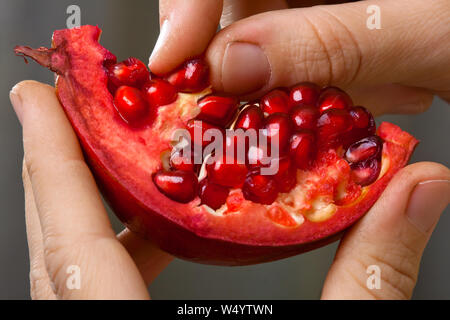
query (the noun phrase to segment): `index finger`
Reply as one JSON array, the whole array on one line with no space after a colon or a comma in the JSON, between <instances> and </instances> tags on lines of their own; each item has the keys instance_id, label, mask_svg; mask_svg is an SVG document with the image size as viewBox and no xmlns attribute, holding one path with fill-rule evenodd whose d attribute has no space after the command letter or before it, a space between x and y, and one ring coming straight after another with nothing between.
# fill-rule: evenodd
<instances>
[{"instance_id":1,"label":"index finger","mask_svg":"<svg viewBox=\"0 0 450 320\"><path fill-rule=\"evenodd\" d=\"M149 66L152 72L158 75L166 74L188 59L202 54L213 37L218 27L222 11L223 4L222 0L160 0L160 26L161 28L159 37L149 61Z\"/></svg>"}]
</instances>

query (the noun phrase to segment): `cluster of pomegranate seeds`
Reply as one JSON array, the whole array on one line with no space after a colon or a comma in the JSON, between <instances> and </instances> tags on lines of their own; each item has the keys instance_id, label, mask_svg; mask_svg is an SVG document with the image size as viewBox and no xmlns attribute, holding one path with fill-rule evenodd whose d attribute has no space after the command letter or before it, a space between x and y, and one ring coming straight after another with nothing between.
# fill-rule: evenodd
<instances>
[{"instance_id":1,"label":"cluster of pomegranate seeds","mask_svg":"<svg viewBox=\"0 0 450 320\"><path fill-rule=\"evenodd\" d=\"M236 137L224 139L224 154L205 166L206 176L199 185L198 176L201 165L194 162L193 151L190 156L184 156L181 150L172 150L169 162L170 170L160 170L154 176L154 181L159 190L171 199L181 203L187 203L199 197L202 203L216 210L226 203L232 188L241 188L244 198L254 202L268 205L274 202L280 193L289 193L297 185L297 170L310 170L318 155L332 148L344 148L344 157L352 171L353 181L362 186L372 184L380 174L381 164L382 140L375 135L376 127L374 119L367 109L353 105L351 98L341 89L333 87L322 88L312 83L301 83L289 88L275 88L260 99L240 106L238 98L212 93L197 100L199 114L185 124L191 136L191 150L196 145L203 149L215 140L214 134L221 133L225 138L225 129L255 130L256 140L252 141L245 137L242 141ZM147 67L135 57L121 62L107 65L109 80L108 88L114 96L114 103L120 116L131 126L141 126L152 122L158 108L175 102L179 92L194 93L203 91L209 84L209 68L202 59L189 60L165 78L151 78ZM262 169L270 167L275 163L278 170L270 175L264 175ZM244 159L238 159L238 145L244 144ZM229 156L227 152L230 146L234 146L234 156ZM274 145L278 148L277 156L272 155ZM217 129L213 134L211 129Z\"/></svg>"},{"instance_id":2,"label":"cluster of pomegranate seeds","mask_svg":"<svg viewBox=\"0 0 450 320\"><path fill-rule=\"evenodd\" d=\"M196 59L188 62L179 67L177 71L165 78L151 77L150 73L145 64L136 58L132 57L124 61L117 63L112 60L105 61L104 65L108 76L108 89L114 97L114 104L119 114L125 122L134 127L141 127L152 124L157 108L176 102L179 92L200 92L208 86L209 70L205 63L200 59Z\"/></svg>"}]
</instances>

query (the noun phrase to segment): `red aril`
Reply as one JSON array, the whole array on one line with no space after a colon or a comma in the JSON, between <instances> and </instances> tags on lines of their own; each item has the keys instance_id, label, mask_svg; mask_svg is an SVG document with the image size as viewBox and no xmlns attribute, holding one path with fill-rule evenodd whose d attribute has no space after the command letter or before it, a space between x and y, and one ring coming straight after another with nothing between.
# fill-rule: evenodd
<instances>
[{"instance_id":1,"label":"red aril","mask_svg":"<svg viewBox=\"0 0 450 320\"><path fill-rule=\"evenodd\" d=\"M215 125L222 127L226 127L233 119L236 113L238 106L238 100L233 97L220 96L214 95L209 95L204 97L198 101L198 107L200 108L200 112L196 119L202 120Z\"/></svg>"},{"instance_id":2,"label":"red aril","mask_svg":"<svg viewBox=\"0 0 450 320\"><path fill-rule=\"evenodd\" d=\"M159 170L153 175L153 180L155 184L159 190L161 192L169 198L175 201L182 203L187 203L195 199L197 195L198 185L198 180L196 175L191 171L167 171Z\"/></svg>"},{"instance_id":3,"label":"red aril","mask_svg":"<svg viewBox=\"0 0 450 320\"><path fill-rule=\"evenodd\" d=\"M292 190L296 186L297 182L297 170L292 164L291 160L287 157L280 158L271 160L277 163L278 167L278 172L274 175L274 179L276 182L280 193L286 193Z\"/></svg>"},{"instance_id":4,"label":"red aril","mask_svg":"<svg viewBox=\"0 0 450 320\"><path fill-rule=\"evenodd\" d=\"M291 88L290 95L290 100L289 100L291 108L295 107L304 106L315 106L317 102L320 92L320 88L318 85L311 83L301 83Z\"/></svg>"},{"instance_id":5,"label":"red aril","mask_svg":"<svg viewBox=\"0 0 450 320\"><path fill-rule=\"evenodd\" d=\"M302 132L298 132L292 135L290 141L290 157L293 163L297 169L304 170L308 169L312 162L315 156L316 150L315 138L313 132L304 131Z\"/></svg>"},{"instance_id":6,"label":"red aril","mask_svg":"<svg viewBox=\"0 0 450 320\"><path fill-rule=\"evenodd\" d=\"M383 142L378 136L370 136L352 144L347 150L345 154L345 158L348 162L353 163L361 162L370 158L377 157L377 158L381 157L382 146Z\"/></svg>"},{"instance_id":7,"label":"red aril","mask_svg":"<svg viewBox=\"0 0 450 320\"><path fill-rule=\"evenodd\" d=\"M176 150L171 154L170 159L170 167L176 170L187 171L196 171L196 165L194 162L194 155L193 151L189 156L184 154L182 149L180 150Z\"/></svg>"},{"instance_id":8,"label":"red aril","mask_svg":"<svg viewBox=\"0 0 450 320\"><path fill-rule=\"evenodd\" d=\"M261 107L263 112L268 114L281 113L288 113L290 108L289 105L289 98L288 94L285 90L279 89L274 89L265 95L261 100Z\"/></svg>"},{"instance_id":9,"label":"red aril","mask_svg":"<svg viewBox=\"0 0 450 320\"><path fill-rule=\"evenodd\" d=\"M211 133L219 131L223 136L223 129L219 127L200 120L192 119L187 122L187 129L189 132L191 140L193 143L204 147L215 141L213 137L211 140L206 139L205 135L208 130ZM216 129L217 131L211 131Z\"/></svg>"},{"instance_id":10,"label":"red aril","mask_svg":"<svg viewBox=\"0 0 450 320\"><path fill-rule=\"evenodd\" d=\"M266 175L254 174L250 174L246 179L244 184L243 189L244 198L257 203L269 205L273 203L276 199L278 195L278 190L277 185L275 181L272 177Z\"/></svg>"},{"instance_id":11,"label":"red aril","mask_svg":"<svg viewBox=\"0 0 450 320\"><path fill-rule=\"evenodd\" d=\"M318 99L318 103L317 104L321 113L331 109L346 109L350 108L353 104L352 100L345 92L338 88L334 87L328 87L323 89Z\"/></svg>"},{"instance_id":12,"label":"red aril","mask_svg":"<svg viewBox=\"0 0 450 320\"><path fill-rule=\"evenodd\" d=\"M340 144L345 133L349 132L352 128L352 118L347 110L337 109L331 109L324 112L319 118L317 124L317 130L318 140L319 146L329 147L332 146L336 146Z\"/></svg>"},{"instance_id":13,"label":"red aril","mask_svg":"<svg viewBox=\"0 0 450 320\"><path fill-rule=\"evenodd\" d=\"M226 187L230 187L237 188L241 187L245 179L246 175L248 171L245 164L238 163L235 159L224 156L219 159L211 164L207 164L206 167L208 178L210 182Z\"/></svg>"},{"instance_id":14,"label":"red aril","mask_svg":"<svg viewBox=\"0 0 450 320\"><path fill-rule=\"evenodd\" d=\"M375 182L379 176L381 168L381 160L377 158L370 158L360 162L350 164L352 171L352 178L355 183L362 186L366 186L371 184Z\"/></svg>"},{"instance_id":15,"label":"red aril","mask_svg":"<svg viewBox=\"0 0 450 320\"><path fill-rule=\"evenodd\" d=\"M151 106L158 107L167 105L175 102L178 96L178 93L174 86L162 79L154 79L146 83L143 87L143 91L147 101Z\"/></svg>"},{"instance_id":16,"label":"red aril","mask_svg":"<svg viewBox=\"0 0 450 320\"><path fill-rule=\"evenodd\" d=\"M234 129L241 129L246 130L251 129L255 130L255 134L258 134L258 130L262 128L264 121L264 116L262 112L260 107L256 105L250 105L249 107L245 107L238 117L234 125Z\"/></svg>"},{"instance_id":17,"label":"red aril","mask_svg":"<svg viewBox=\"0 0 450 320\"><path fill-rule=\"evenodd\" d=\"M141 93L138 89L132 87L126 86L121 86L116 92L114 98L114 104L118 112L123 119L129 124L133 126L137 126L142 125L147 118L152 115L153 111L149 106Z\"/></svg>"},{"instance_id":18,"label":"red aril","mask_svg":"<svg viewBox=\"0 0 450 320\"><path fill-rule=\"evenodd\" d=\"M306 170L298 170L287 150L281 158L278 171L263 175L262 166L249 170L245 164L219 160L212 164L202 164L202 170L179 170L173 160L170 168L166 152L172 148L173 132L190 126L200 112L198 97L207 93L207 66L200 58L187 62L167 78L178 90L194 94L179 94L177 100L149 114L154 118L147 117L140 104L125 104L124 108L117 108L108 87L109 71L116 62L115 56L97 42L101 31L97 27L84 26L80 28L56 31L53 38L53 48L32 49L28 47L16 47L16 53L32 57L58 74L56 93L78 137L86 159L104 196L120 219L131 230L149 239L162 249L178 257L201 263L228 265L246 265L279 259L317 248L333 241L367 212L379 197L393 176L405 165L417 143L416 139L396 126L385 122L380 125L376 133L382 140L382 148L374 154L372 147L353 146L347 150L346 146L374 135L375 124L371 125L371 114L358 107L353 108L343 92L337 89L325 89L316 107L322 106L322 112L313 131L317 139L313 146L317 153ZM255 109L263 104L256 99L251 109L244 108L233 128L265 128L266 134L275 132L282 137L279 142L288 146L292 136L297 135L289 113L272 113L263 121L262 110ZM119 116L120 109L130 111L131 118L146 125L136 130L134 124ZM297 86L302 98L295 102L306 106L306 89L302 89ZM138 85L140 76L135 76L132 87L142 92L144 84ZM202 190L198 190L198 176L202 179ZM151 111L156 108L144 100ZM205 122L206 127L219 127ZM198 143L203 146L201 134Z\"/></svg>"},{"instance_id":19,"label":"red aril","mask_svg":"<svg viewBox=\"0 0 450 320\"><path fill-rule=\"evenodd\" d=\"M203 204L204 204L215 210L219 209L223 205L225 204L228 197L230 191L229 188L225 187L209 182L208 179L205 179L200 182L199 192L199 196Z\"/></svg>"},{"instance_id":20,"label":"red aril","mask_svg":"<svg viewBox=\"0 0 450 320\"><path fill-rule=\"evenodd\" d=\"M272 140L279 148L279 153L283 153L287 147L289 143L289 139L292 132L292 125L288 115L281 113L275 113L270 115L266 118L262 133L267 139L268 146L272 146Z\"/></svg>"},{"instance_id":21,"label":"red aril","mask_svg":"<svg viewBox=\"0 0 450 320\"><path fill-rule=\"evenodd\" d=\"M315 130L320 113L317 107L308 105L302 106L296 106L291 109L290 115L293 125L294 130Z\"/></svg>"},{"instance_id":22,"label":"red aril","mask_svg":"<svg viewBox=\"0 0 450 320\"><path fill-rule=\"evenodd\" d=\"M177 88L178 91L183 92L199 92L207 88L209 84L209 68L205 62L201 59L194 59L189 61L188 61L181 66L170 75L167 78L168 81Z\"/></svg>"},{"instance_id":23,"label":"red aril","mask_svg":"<svg viewBox=\"0 0 450 320\"><path fill-rule=\"evenodd\" d=\"M128 86L139 87L144 83L149 80L150 74L145 64L136 58L132 57L118 64L110 65L108 69L109 75L109 80L115 88L122 86Z\"/></svg>"}]
</instances>

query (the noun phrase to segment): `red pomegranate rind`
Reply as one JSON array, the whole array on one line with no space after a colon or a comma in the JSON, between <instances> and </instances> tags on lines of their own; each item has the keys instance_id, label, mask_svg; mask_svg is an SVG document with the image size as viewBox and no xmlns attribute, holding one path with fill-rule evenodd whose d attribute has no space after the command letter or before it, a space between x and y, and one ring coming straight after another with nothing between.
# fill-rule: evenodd
<instances>
[{"instance_id":1,"label":"red pomegranate rind","mask_svg":"<svg viewBox=\"0 0 450 320\"><path fill-rule=\"evenodd\" d=\"M15 52L29 56L58 73L57 84L57 94L79 139L87 160L105 197L121 220L132 230L152 240L164 250L181 258L201 263L225 265L243 265L275 260L317 248L336 239L340 233L361 217L379 197L394 174L406 164L418 140L394 125L385 123L379 125L378 134L384 141L382 174L375 183L365 188L362 196L354 203L339 207L329 219L321 222L315 222L305 219L302 224L287 227L276 223L267 217L266 207L244 199L240 190L232 191L226 202L232 209L222 215L210 214L198 198L187 204L181 204L170 200L158 191L151 181L153 173L161 169L161 153L170 148L170 136L174 128L183 128L188 120L195 117L195 96L158 109L158 116L153 126L140 131L127 127L116 113L112 101L112 97L107 88L107 77L103 62L114 60L113 55L98 44L99 28L91 26L55 32L53 44L55 48L35 50L19 46ZM298 223L290 220L289 225ZM166 112L162 117L161 108ZM180 107L185 111L180 115Z\"/></svg>"}]
</instances>

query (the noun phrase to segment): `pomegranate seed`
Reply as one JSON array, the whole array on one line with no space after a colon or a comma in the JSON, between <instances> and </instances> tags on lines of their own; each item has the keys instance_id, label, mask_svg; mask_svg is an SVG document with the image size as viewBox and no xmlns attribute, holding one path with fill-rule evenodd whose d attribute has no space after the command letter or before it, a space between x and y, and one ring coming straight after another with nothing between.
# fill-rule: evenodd
<instances>
[{"instance_id":1,"label":"pomegranate seed","mask_svg":"<svg viewBox=\"0 0 450 320\"><path fill-rule=\"evenodd\" d=\"M208 86L209 82L209 69L207 64L203 60L199 59L194 59L186 62L169 76L167 80L173 85L181 92L199 92L203 90Z\"/></svg>"},{"instance_id":2,"label":"pomegranate seed","mask_svg":"<svg viewBox=\"0 0 450 320\"><path fill-rule=\"evenodd\" d=\"M129 124L133 126L140 125L146 120L148 120L148 116L151 115L151 109L141 93L138 89L132 87L126 86L122 86L115 92L114 103L116 108L121 117Z\"/></svg>"},{"instance_id":3,"label":"pomegranate seed","mask_svg":"<svg viewBox=\"0 0 450 320\"><path fill-rule=\"evenodd\" d=\"M138 87L144 83L149 80L150 74L145 64L136 58L131 57L131 58L117 64L111 65L108 70L109 79L115 88L125 85L127 86Z\"/></svg>"},{"instance_id":4,"label":"pomegranate seed","mask_svg":"<svg viewBox=\"0 0 450 320\"><path fill-rule=\"evenodd\" d=\"M225 156L211 164L207 164L206 168L209 180L213 183L223 186L228 187L234 187L234 188L242 186L248 171L245 164L236 163L235 159Z\"/></svg>"},{"instance_id":5,"label":"pomegranate seed","mask_svg":"<svg viewBox=\"0 0 450 320\"><path fill-rule=\"evenodd\" d=\"M187 122L187 128L190 134L191 139L195 144L200 145L204 147L208 145L214 141L214 138L210 141L204 139L205 132L208 130L212 129L216 129L222 132L223 134L223 129L219 127L210 124L204 121L202 121L198 120L192 119ZM196 134L196 130L197 131L201 132L201 135Z\"/></svg>"},{"instance_id":6,"label":"pomegranate seed","mask_svg":"<svg viewBox=\"0 0 450 320\"><path fill-rule=\"evenodd\" d=\"M270 150L268 150L268 146L261 146L257 145L259 146L250 146L248 150L247 157L247 164L250 169L262 167L266 167L270 166L270 160L271 162L270 154Z\"/></svg>"},{"instance_id":7,"label":"pomegranate seed","mask_svg":"<svg viewBox=\"0 0 450 320\"><path fill-rule=\"evenodd\" d=\"M272 114L266 118L262 133L267 137L267 141L268 145L271 145L273 139L278 142L279 149L280 153L283 153L287 147L289 143L289 138L292 132L292 125L288 115L281 113Z\"/></svg>"},{"instance_id":8,"label":"pomegranate seed","mask_svg":"<svg viewBox=\"0 0 450 320\"><path fill-rule=\"evenodd\" d=\"M177 202L183 203L187 203L195 199L197 195L198 191L198 180L196 175L191 171L166 171L160 170L153 175L153 180L155 184L159 191L169 198Z\"/></svg>"},{"instance_id":9,"label":"pomegranate seed","mask_svg":"<svg viewBox=\"0 0 450 320\"><path fill-rule=\"evenodd\" d=\"M261 105L263 112L268 114L281 113L289 113L289 96L284 90L280 89L275 89L265 95L261 100Z\"/></svg>"},{"instance_id":10,"label":"pomegranate seed","mask_svg":"<svg viewBox=\"0 0 450 320\"><path fill-rule=\"evenodd\" d=\"M258 130L263 126L264 118L261 108L256 105L252 105L247 107L240 113L234 126L234 129L244 129L242 130L254 129L258 135Z\"/></svg>"},{"instance_id":11,"label":"pomegranate seed","mask_svg":"<svg viewBox=\"0 0 450 320\"><path fill-rule=\"evenodd\" d=\"M294 188L297 183L297 176L296 169L293 167L290 159L286 157L281 158L272 160L278 162L278 172L273 176L277 184L280 193L286 193L290 191Z\"/></svg>"},{"instance_id":12,"label":"pomegranate seed","mask_svg":"<svg viewBox=\"0 0 450 320\"><path fill-rule=\"evenodd\" d=\"M292 109L290 116L295 130L301 130L305 129L310 130L315 130L317 124L317 120L319 117L319 111L317 107L311 106L306 105L304 106L297 106Z\"/></svg>"},{"instance_id":13,"label":"pomegranate seed","mask_svg":"<svg viewBox=\"0 0 450 320\"><path fill-rule=\"evenodd\" d=\"M298 132L291 136L290 145L290 156L294 165L299 169L306 170L310 165L314 158L316 150L315 143L315 139L314 135L310 132L303 131L305 132Z\"/></svg>"},{"instance_id":14,"label":"pomegranate seed","mask_svg":"<svg viewBox=\"0 0 450 320\"><path fill-rule=\"evenodd\" d=\"M250 174L246 179L242 190L245 198L246 199L257 203L269 205L273 203L276 199L278 195L278 190L277 185L275 181L272 177L264 175L254 174Z\"/></svg>"},{"instance_id":15,"label":"pomegranate seed","mask_svg":"<svg viewBox=\"0 0 450 320\"><path fill-rule=\"evenodd\" d=\"M154 79L144 85L143 90L145 96L148 102L151 106L158 107L170 104L176 101L178 94L174 86L162 79Z\"/></svg>"},{"instance_id":16,"label":"pomegranate seed","mask_svg":"<svg viewBox=\"0 0 450 320\"><path fill-rule=\"evenodd\" d=\"M341 143L342 143L342 139L345 133L349 132L352 128L352 120L350 115L348 111L339 109L331 109L324 112L319 118L317 124L319 145L327 147L336 146Z\"/></svg>"},{"instance_id":17,"label":"pomegranate seed","mask_svg":"<svg viewBox=\"0 0 450 320\"><path fill-rule=\"evenodd\" d=\"M190 157L183 155L183 151L181 150L177 150L171 154L170 161L170 167L176 170L187 171L196 171L196 166L194 163L194 156L193 151Z\"/></svg>"},{"instance_id":18,"label":"pomegranate seed","mask_svg":"<svg viewBox=\"0 0 450 320\"><path fill-rule=\"evenodd\" d=\"M371 184L376 181L380 173L381 169L381 160L376 158L370 158L364 161L356 163L352 163L350 166L352 170L352 178L354 182L362 186L366 186Z\"/></svg>"},{"instance_id":19,"label":"pomegranate seed","mask_svg":"<svg viewBox=\"0 0 450 320\"><path fill-rule=\"evenodd\" d=\"M353 105L351 98L345 92L338 88L334 87L328 87L323 89L319 97L318 102L318 106L321 113L322 113L330 109L347 109Z\"/></svg>"},{"instance_id":20,"label":"pomegranate seed","mask_svg":"<svg viewBox=\"0 0 450 320\"><path fill-rule=\"evenodd\" d=\"M372 135L375 135L376 129L376 124L374 119L372 115L368 110L363 107L354 107L350 109L350 114L352 118L353 122L353 127L351 131L347 133L343 139L343 144L346 149L349 146L353 143Z\"/></svg>"},{"instance_id":21,"label":"pomegranate seed","mask_svg":"<svg viewBox=\"0 0 450 320\"><path fill-rule=\"evenodd\" d=\"M223 127L226 127L233 119L236 113L238 106L238 101L236 98L232 97L210 95L201 99L198 103L200 109L200 113L197 117L197 119L205 121L209 123Z\"/></svg>"},{"instance_id":22,"label":"pomegranate seed","mask_svg":"<svg viewBox=\"0 0 450 320\"><path fill-rule=\"evenodd\" d=\"M224 187L210 182L206 179L205 179L200 182L199 194L201 201L201 203L206 205L215 210L219 209L226 201L230 191L229 188Z\"/></svg>"},{"instance_id":23,"label":"pomegranate seed","mask_svg":"<svg viewBox=\"0 0 450 320\"><path fill-rule=\"evenodd\" d=\"M380 158L382 150L383 143L380 137L374 135L363 139L357 142L352 144L347 150L345 154L345 157L348 162L354 163L359 162L375 157Z\"/></svg>"},{"instance_id":24,"label":"pomegranate seed","mask_svg":"<svg viewBox=\"0 0 450 320\"><path fill-rule=\"evenodd\" d=\"M315 106L317 102L320 92L320 87L315 84L311 83L300 83L292 88L290 92L290 107L307 106Z\"/></svg>"}]
</instances>

